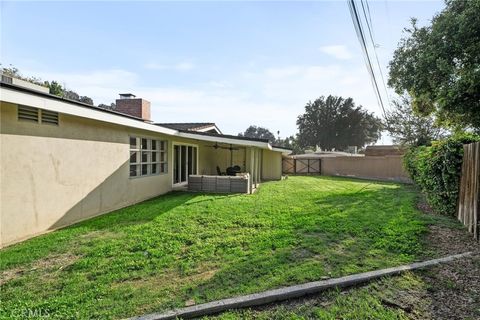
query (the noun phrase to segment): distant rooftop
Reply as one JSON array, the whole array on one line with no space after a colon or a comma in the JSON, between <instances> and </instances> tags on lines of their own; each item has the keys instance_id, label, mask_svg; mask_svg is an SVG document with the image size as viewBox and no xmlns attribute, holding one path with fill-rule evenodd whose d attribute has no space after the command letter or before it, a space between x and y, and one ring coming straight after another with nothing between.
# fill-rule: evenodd
<instances>
[{"instance_id":1,"label":"distant rooftop","mask_svg":"<svg viewBox=\"0 0 480 320\"><path fill-rule=\"evenodd\" d=\"M302 158L318 158L337 157L346 157L344 156L353 157L362 157L365 155L359 154L355 154L346 152L334 151L321 151L317 152L314 152L302 154L294 155L292 155L292 158L297 158L295 159Z\"/></svg>"},{"instance_id":2,"label":"distant rooftop","mask_svg":"<svg viewBox=\"0 0 480 320\"><path fill-rule=\"evenodd\" d=\"M154 123L157 125L165 127L172 129L183 131L210 131L209 129L213 130L212 131L211 133L218 132L216 133L221 133L219 129L217 128L215 123L199 122L197 123Z\"/></svg>"}]
</instances>

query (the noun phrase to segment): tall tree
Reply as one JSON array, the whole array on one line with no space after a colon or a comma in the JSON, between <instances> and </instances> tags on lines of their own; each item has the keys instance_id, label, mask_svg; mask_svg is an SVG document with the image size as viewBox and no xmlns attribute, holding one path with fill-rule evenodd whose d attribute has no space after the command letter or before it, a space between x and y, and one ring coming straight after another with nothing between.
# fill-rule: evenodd
<instances>
[{"instance_id":1,"label":"tall tree","mask_svg":"<svg viewBox=\"0 0 480 320\"><path fill-rule=\"evenodd\" d=\"M272 142L276 141L276 139L273 133L268 129L263 127L252 125L248 127L244 133L239 133L238 136L243 137L256 138L263 139L267 139Z\"/></svg>"},{"instance_id":2,"label":"tall tree","mask_svg":"<svg viewBox=\"0 0 480 320\"><path fill-rule=\"evenodd\" d=\"M376 142L379 138L383 126L381 120L365 110L360 106L355 106L352 98L344 98L330 95L327 97L322 96L313 102L308 102L305 107L305 113L299 116L297 120L297 124L299 132L298 137L298 142L301 147L305 148L318 146L324 149L330 150L334 148L338 150L344 150L349 146L353 146L362 147L369 143Z\"/></svg>"},{"instance_id":3,"label":"tall tree","mask_svg":"<svg viewBox=\"0 0 480 320\"><path fill-rule=\"evenodd\" d=\"M390 63L389 79L388 84L395 89L398 94L406 92L412 96L414 109L424 115L435 114L439 121L452 127L470 127L480 131L480 1L447 0L445 9L433 18L431 25L420 28L416 25L416 20L412 18L412 27L405 30L407 34L400 42Z\"/></svg>"},{"instance_id":4,"label":"tall tree","mask_svg":"<svg viewBox=\"0 0 480 320\"><path fill-rule=\"evenodd\" d=\"M292 150L292 154L299 154L304 153L304 149L299 146L298 141L294 135L284 138L286 139L279 138L275 141L275 145L278 146L287 148Z\"/></svg>"},{"instance_id":5,"label":"tall tree","mask_svg":"<svg viewBox=\"0 0 480 320\"><path fill-rule=\"evenodd\" d=\"M61 84L56 81L43 81L39 78L35 77L26 77L21 74L17 67L11 66L5 67L1 66L1 73L13 77L26 81L39 85L45 86L49 88L49 93L55 95L68 99L82 102L90 105L94 105L93 99L87 96L81 96L74 91L65 89Z\"/></svg>"},{"instance_id":6,"label":"tall tree","mask_svg":"<svg viewBox=\"0 0 480 320\"><path fill-rule=\"evenodd\" d=\"M399 144L416 146L425 145L429 145L431 141L439 139L446 133L445 130L438 126L433 116L426 116L418 115L412 108L411 103L411 99L408 95L404 95L397 100L392 101L392 108L387 112L386 117L387 123L386 128L392 137L394 142Z\"/></svg>"}]
</instances>

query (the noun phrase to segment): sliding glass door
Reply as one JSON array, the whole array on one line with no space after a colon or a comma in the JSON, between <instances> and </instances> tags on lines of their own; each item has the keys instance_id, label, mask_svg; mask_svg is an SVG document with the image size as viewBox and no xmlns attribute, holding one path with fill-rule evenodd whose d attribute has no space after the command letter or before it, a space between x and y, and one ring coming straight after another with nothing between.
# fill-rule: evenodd
<instances>
[{"instance_id":1,"label":"sliding glass door","mask_svg":"<svg viewBox=\"0 0 480 320\"><path fill-rule=\"evenodd\" d=\"M173 172L173 183L176 184L186 183L188 180L188 175L197 174L197 146L181 145L174 145L173 156L174 169Z\"/></svg>"}]
</instances>

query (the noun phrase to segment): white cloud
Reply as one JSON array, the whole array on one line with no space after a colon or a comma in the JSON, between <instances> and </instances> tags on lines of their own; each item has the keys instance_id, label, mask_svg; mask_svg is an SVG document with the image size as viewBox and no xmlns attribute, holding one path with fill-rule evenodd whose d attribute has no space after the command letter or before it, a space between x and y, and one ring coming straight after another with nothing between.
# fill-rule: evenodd
<instances>
[{"instance_id":1,"label":"white cloud","mask_svg":"<svg viewBox=\"0 0 480 320\"><path fill-rule=\"evenodd\" d=\"M148 62L145 66L146 69L155 70L169 70L184 71L188 71L194 68L194 64L190 62L182 62L174 64L160 64L153 62L149 63Z\"/></svg>"},{"instance_id":2,"label":"white cloud","mask_svg":"<svg viewBox=\"0 0 480 320\"><path fill-rule=\"evenodd\" d=\"M78 73L28 72L49 80L54 79L66 85L80 94L90 96L96 104L113 102L120 92L129 92L152 102L152 119L156 122L216 122L223 132L233 134L243 131L251 124L263 126L275 132L280 129L281 136L294 134L296 130L296 119L303 111L306 103L322 95L334 94L354 98L356 103L380 114L366 70L363 66L353 67L340 64L329 65L289 65L260 69L251 69L247 72L224 75L216 79L209 79L202 83L185 86L162 86L153 84L146 86L141 84L139 76L133 72L117 69Z\"/></svg>"},{"instance_id":3,"label":"white cloud","mask_svg":"<svg viewBox=\"0 0 480 320\"><path fill-rule=\"evenodd\" d=\"M348 60L352 58L353 56L350 52L345 45L330 45L328 46L323 46L319 48L320 51L333 57L340 60Z\"/></svg>"}]
</instances>

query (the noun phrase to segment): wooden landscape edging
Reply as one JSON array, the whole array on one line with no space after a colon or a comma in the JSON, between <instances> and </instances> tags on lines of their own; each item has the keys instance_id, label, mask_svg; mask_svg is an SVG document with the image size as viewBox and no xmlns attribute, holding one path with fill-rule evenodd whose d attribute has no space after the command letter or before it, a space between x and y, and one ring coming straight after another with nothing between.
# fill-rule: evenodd
<instances>
[{"instance_id":1,"label":"wooden landscape edging","mask_svg":"<svg viewBox=\"0 0 480 320\"><path fill-rule=\"evenodd\" d=\"M480 142L467 144L464 144L464 152L459 190L459 194L457 208L457 218L467 227L469 232L473 234L475 239L480 240L480 159Z\"/></svg>"},{"instance_id":2,"label":"wooden landscape edging","mask_svg":"<svg viewBox=\"0 0 480 320\"><path fill-rule=\"evenodd\" d=\"M130 320L166 320L171 319L200 317L215 314L232 309L244 308L268 304L274 302L286 300L320 292L333 288L342 288L349 287L383 277L387 276L396 275L408 271L434 266L443 263L466 257L471 256L473 252L468 252L460 254L440 258L401 266L373 271L337 278L312 282L246 295L225 299L160 313L154 313L130 318Z\"/></svg>"}]
</instances>

